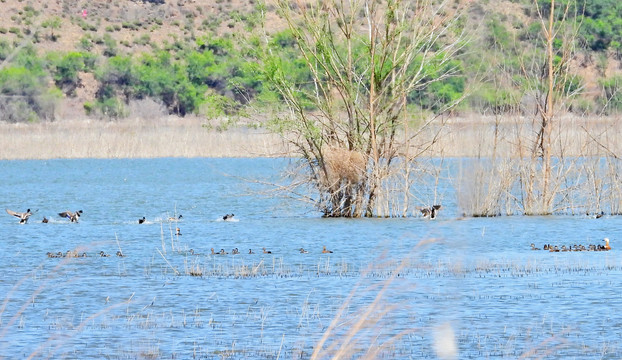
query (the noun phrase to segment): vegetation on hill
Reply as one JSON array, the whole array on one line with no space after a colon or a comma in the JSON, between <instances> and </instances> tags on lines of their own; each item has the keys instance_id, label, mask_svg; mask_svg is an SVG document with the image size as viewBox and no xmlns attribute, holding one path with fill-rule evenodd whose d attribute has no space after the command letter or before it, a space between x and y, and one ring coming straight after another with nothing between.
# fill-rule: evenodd
<instances>
[{"instance_id":1,"label":"vegetation on hill","mask_svg":"<svg viewBox=\"0 0 622 360\"><path fill-rule=\"evenodd\" d=\"M202 2L161 0L141 1L49 1L0 0L3 10L0 16L0 120L12 122L52 120L58 115L59 103L78 99L86 115L114 118L127 116L129 102L148 98L157 102L169 113L178 115L197 114L208 118L245 113L247 107L266 108L282 97L269 84L262 57L262 48L278 45L280 53L288 55L286 72L291 80L312 87L310 70L305 66L295 40L275 6L253 1L219 0L206 5ZM466 101L452 111L487 113L530 112L531 85L520 79L526 68L536 72L542 67L534 53L544 45L539 38L542 28L537 16L539 11L545 12L550 0L507 0L501 1L479 0L472 3L462 26L470 30L470 39L449 65L454 76L431 82L429 86L415 89L406 97L411 110L436 111L466 95ZM566 105L566 110L584 114L612 113L622 110L622 77L619 73L622 62L622 5L616 0L589 0L579 2L557 0L571 5L564 20L577 31L572 39L557 39L556 51L560 51L571 40L576 56L568 63L570 78L566 85L574 95ZM91 96L84 95L83 88L91 88Z\"/></svg>"}]
</instances>

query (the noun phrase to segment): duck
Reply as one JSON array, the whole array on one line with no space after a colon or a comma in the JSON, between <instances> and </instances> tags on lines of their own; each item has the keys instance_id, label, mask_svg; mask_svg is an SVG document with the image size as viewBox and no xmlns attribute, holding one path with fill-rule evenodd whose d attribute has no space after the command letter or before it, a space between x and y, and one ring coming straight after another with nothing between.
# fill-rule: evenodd
<instances>
[{"instance_id":1,"label":"duck","mask_svg":"<svg viewBox=\"0 0 622 360\"><path fill-rule=\"evenodd\" d=\"M74 251L68 250L65 255L65 257L70 258L79 257L77 250L72 250Z\"/></svg>"},{"instance_id":2,"label":"duck","mask_svg":"<svg viewBox=\"0 0 622 360\"><path fill-rule=\"evenodd\" d=\"M270 250L266 250L265 246L263 249L263 253L266 254L272 254L272 253Z\"/></svg>"},{"instance_id":3,"label":"duck","mask_svg":"<svg viewBox=\"0 0 622 360\"><path fill-rule=\"evenodd\" d=\"M610 242L609 238L605 237L607 238L604 238L603 240L605 243L604 247L603 245L603 250L607 251L611 250L611 248L609 242Z\"/></svg>"},{"instance_id":4,"label":"duck","mask_svg":"<svg viewBox=\"0 0 622 360\"><path fill-rule=\"evenodd\" d=\"M101 256L99 257L110 257L110 254L105 253L104 251L100 251L99 255Z\"/></svg>"},{"instance_id":5,"label":"duck","mask_svg":"<svg viewBox=\"0 0 622 360\"><path fill-rule=\"evenodd\" d=\"M306 254L309 252L303 248L300 248L299 251L301 254Z\"/></svg>"},{"instance_id":6,"label":"duck","mask_svg":"<svg viewBox=\"0 0 622 360\"><path fill-rule=\"evenodd\" d=\"M9 209L5 209L8 214L16 217L20 219L19 223L22 224L26 224L28 220L28 219L32 214L30 209L27 209L27 211L22 213L13 211Z\"/></svg>"},{"instance_id":7,"label":"duck","mask_svg":"<svg viewBox=\"0 0 622 360\"><path fill-rule=\"evenodd\" d=\"M138 223L141 224L143 224L146 220L145 216L141 217L143 218L138 219Z\"/></svg>"},{"instance_id":8,"label":"duck","mask_svg":"<svg viewBox=\"0 0 622 360\"><path fill-rule=\"evenodd\" d=\"M240 253L238 249L239 248L235 248L232 250L232 254L236 255L234 254L238 254Z\"/></svg>"},{"instance_id":9,"label":"duck","mask_svg":"<svg viewBox=\"0 0 622 360\"><path fill-rule=\"evenodd\" d=\"M66 218L67 218L71 221L69 222L75 222L77 223L80 217L83 212L82 210L75 211L77 212L65 211L57 214L61 217Z\"/></svg>"},{"instance_id":10,"label":"duck","mask_svg":"<svg viewBox=\"0 0 622 360\"><path fill-rule=\"evenodd\" d=\"M223 249L221 249L219 253L219 255L227 255L228 253Z\"/></svg>"},{"instance_id":11,"label":"duck","mask_svg":"<svg viewBox=\"0 0 622 360\"><path fill-rule=\"evenodd\" d=\"M251 250L253 249L249 249L249 250L248 254L252 254L251 255L256 253Z\"/></svg>"},{"instance_id":12,"label":"duck","mask_svg":"<svg viewBox=\"0 0 622 360\"><path fill-rule=\"evenodd\" d=\"M441 205L434 205L430 207L425 207L419 208L424 218L426 218L435 219L437 211L441 209Z\"/></svg>"},{"instance_id":13,"label":"duck","mask_svg":"<svg viewBox=\"0 0 622 360\"><path fill-rule=\"evenodd\" d=\"M536 248L534 243L531 243L531 250L540 250L540 248Z\"/></svg>"},{"instance_id":14,"label":"duck","mask_svg":"<svg viewBox=\"0 0 622 360\"><path fill-rule=\"evenodd\" d=\"M42 220L42 223L48 223L49 221L49 219L48 219L44 216Z\"/></svg>"},{"instance_id":15,"label":"duck","mask_svg":"<svg viewBox=\"0 0 622 360\"><path fill-rule=\"evenodd\" d=\"M180 228L178 227L176 227L176 234L177 236L181 236L182 235L180 231Z\"/></svg>"},{"instance_id":16,"label":"duck","mask_svg":"<svg viewBox=\"0 0 622 360\"><path fill-rule=\"evenodd\" d=\"M225 221L233 220L234 216L234 215L232 212L231 214L227 214L221 218L224 220Z\"/></svg>"},{"instance_id":17,"label":"duck","mask_svg":"<svg viewBox=\"0 0 622 360\"><path fill-rule=\"evenodd\" d=\"M181 220L183 216L180 214L177 218L173 217L169 217L168 220L169 221L177 221Z\"/></svg>"},{"instance_id":18,"label":"duck","mask_svg":"<svg viewBox=\"0 0 622 360\"><path fill-rule=\"evenodd\" d=\"M215 250L214 252L214 248L211 248L211 255L216 255Z\"/></svg>"},{"instance_id":19,"label":"duck","mask_svg":"<svg viewBox=\"0 0 622 360\"><path fill-rule=\"evenodd\" d=\"M326 246L323 246L322 254L323 253L333 253L333 251L329 250L326 249Z\"/></svg>"},{"instance_id":20,"label":"duck","mask_svg":"<svg viewBox=\"0 0 622 360\"><path fill-rule=\"evenodd\" d=\"M121 250L119 250L116 252L116 256L119 257L124 257L124 255Z\"/></svg>"}]
</instances>

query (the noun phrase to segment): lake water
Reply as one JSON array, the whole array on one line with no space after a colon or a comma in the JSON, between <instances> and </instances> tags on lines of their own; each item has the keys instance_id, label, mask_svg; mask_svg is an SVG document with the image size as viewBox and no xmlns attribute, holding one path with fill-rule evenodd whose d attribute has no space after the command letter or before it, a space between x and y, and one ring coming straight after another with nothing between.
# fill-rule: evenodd
<instances>
[{"instance_id":1,"label":"lake water","mask_svg":"<svg viewBox=\"0 0 622 360\"><path fill-rule=\"evenodd\" d=\"M320 342L324 359L341 351L346 357L415 358L516 358L520 356L565 359L622 359L622 275L621 240L622 217L605 216L599 219L579 216L460 218L451 182L439 185L444 207L434 221L415 216L397 219L324 219L306 204L273 195L259 182L278 182L288 159L184 159L86 160L1 161L0 184L3 206L16 211L37 210L25 226L7 214L1 217L0 294L4 293L0 321L0 358L107 358L111 359L158 358L309 358ZM612 239L610 252L551 252L530 250L530 244L601 244L604 237ZM45 253L74 250L88 254L85 258L48 258ZM66 210L84 210L79 223L70 223L56 214ZM228 251L229 255L210 255L211 249ZM234 221L221 221L226 213L235 213ZM334 253L321 254L324 245ZM113 256L98 257L100 250ZM178 222L167 221L181 214ZM242 254L230 254L237 247ZM114 256L119 249L125 257ZM40 223L44 215L51 221ZM178 226L182 235L174 235Z\"/></svg>"}]
</instances>

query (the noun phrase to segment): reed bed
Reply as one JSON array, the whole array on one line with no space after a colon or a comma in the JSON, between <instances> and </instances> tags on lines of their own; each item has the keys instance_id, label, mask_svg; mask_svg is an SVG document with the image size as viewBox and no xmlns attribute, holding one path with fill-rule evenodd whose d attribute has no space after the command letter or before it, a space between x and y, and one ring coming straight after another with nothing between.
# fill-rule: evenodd
<instances>
[{"instance_id":1,"label":"reed bed","mask_svg":"<svg viewBox=\"0 0 622 360\"><path fill-rule=\"evenodd\" d=\"M0 159L99 158L203 157L259 157L292 156L293 152L279 136L260 129L236 127L221 131L214 130L199 118L164 117L153 119L127 119L113 122L93 119L19 124L0 123L0 141L5 145L0 150ZM443 122L442 129L431 127L418 136L418 142L408 151L412 154L420 152L422 144L435 143L421 154L433 157L490 157L495 156L509 158L520 156L521 152L517 150L517 138L528 139L533 130L530 118L508 116L502 117L469 115L465 117L455 117ZM622 145L617 139L622 133L622 124L617 117L605 117L591 118L566 116L561 119L554 135L557 142L555 156L596 156L604 152L622 154ZM436 137L440 130L442 137ZM526 142L521 146L530 146Z\"/></svg>"},{"instance_id":2,"label":"reed bed","mask_svg":"<svg viewBox=\"0 0 622 360\"><path fill-rule=\"evenodd\" d=\"M200 119L192 118L182 119L170 117L151 121L138 119L111 122L95 120L73 120L27 124L14 124L0 123L0 141L3 145L0 149L0 159L41 159L64 158L142 158L165 157L263 157L285 156L288 151L282 140L277 136L265 131L245 128L237 128L225 131L209 130Z\"/></svg>"}]
</instances>

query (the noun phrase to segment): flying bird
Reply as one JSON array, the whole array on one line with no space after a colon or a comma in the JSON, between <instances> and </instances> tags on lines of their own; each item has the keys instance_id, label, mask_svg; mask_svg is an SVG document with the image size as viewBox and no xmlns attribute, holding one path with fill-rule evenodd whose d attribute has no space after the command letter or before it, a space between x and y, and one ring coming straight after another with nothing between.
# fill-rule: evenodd
<instances>
[{"instance_id":1,"label":"flying bird","mask_svg":"<svg viewBox=\"0 0 622 360\"><path fill-rule=\"evenodd\" d=\"M78 220L83 212L82 210L79 210L75 212L67 211L59 213L58 214L60 217L67 218L71 221L69 222L78 222Z\"/></svg>"},{"instance_id":2,"label":"flying bird","mask_svg":"<svg viewBox=\"0 0 622 360\"><path fill-rule=\"evenodd\" d=\"M28 219L32 214L30 209L27 209L27 211L22 213L13 211L9 209L5 209L8 214L16 217L20 219L19 223L22 224L23 224L27 223Z\"/></svg>"},{"instance_id":3,"label":"flying bird","mask_svg":"<svg viewBox=\"0 0 622 360\"><path fill-rule=\"evenodd\" d=\"M426 218L435 219L437 211L441 209L441 205L434 205L430 207L425 207L419 208L424 218Z\"/></svg>"}]
</instances>

